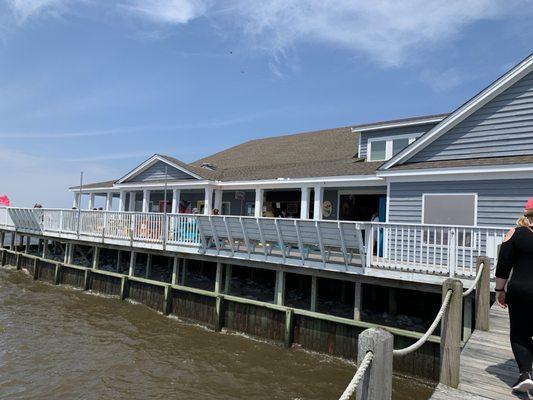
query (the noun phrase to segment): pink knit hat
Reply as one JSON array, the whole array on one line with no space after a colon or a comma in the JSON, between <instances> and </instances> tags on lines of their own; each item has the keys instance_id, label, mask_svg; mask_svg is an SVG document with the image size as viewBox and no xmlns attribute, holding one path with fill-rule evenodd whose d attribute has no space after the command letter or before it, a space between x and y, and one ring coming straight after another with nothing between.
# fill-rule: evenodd
<instances>
[{"instance_id":1,"label":"pink knit hat","mask_svg":"<svg viewBox=\"0 0 533 400\"><path fill-rule=\"evenodd\" d=\"M533 216L533 198L529 198L526 203L524 211L524 216L528 217Z\"/></svg>"}]
</instances>

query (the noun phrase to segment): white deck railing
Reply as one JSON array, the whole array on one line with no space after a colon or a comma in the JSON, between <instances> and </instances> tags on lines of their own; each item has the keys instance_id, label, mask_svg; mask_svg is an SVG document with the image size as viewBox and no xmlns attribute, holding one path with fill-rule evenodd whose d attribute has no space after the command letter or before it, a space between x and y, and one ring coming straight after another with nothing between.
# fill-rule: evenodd
<instances>
[{"instance_id":1,"label":"white deck railing","mask_svg":"<svg viewBox=\"0 0 533 400\"><path fill-rule=\"evenodd\" d=\"M131 245L148 245L164 249L170 246L183 246L200 253L262 260L290 265L313 266L339 266L347 271L362 268L386 269L434 275L468 277L475 276L476 257L487 256L495 263L497 256L497 249L508 229L500 227L479 227L334 221L322 221L291 219L151 213L93 211L57 209L0 208L0 228L41 235L77 238L90 241L127 243Z\"/></svg>"}]
</instances>

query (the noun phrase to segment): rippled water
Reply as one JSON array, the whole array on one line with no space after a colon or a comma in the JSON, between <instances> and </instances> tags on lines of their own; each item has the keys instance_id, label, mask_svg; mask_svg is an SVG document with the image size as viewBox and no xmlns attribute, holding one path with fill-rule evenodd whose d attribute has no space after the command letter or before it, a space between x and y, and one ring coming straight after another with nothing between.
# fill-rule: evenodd
<instances>
[{"instance_id":1,"label":"rippled water","mask_svg":"<svg viewBox=\"0 0 533 400\"><path fill-rule=\"evenodd\" d=\"M354 365L336 358L310 353L297 349L287 350L271 344L256 341L237 335L219 334L163 316L143 306L33 281L23 272L1 269L0 274L0 398L11 399L262 399L337 399L353 375ZM431 388L408 380L396 379L394 386L394 399L426 399Z\"/></svg>"}]
</instances>

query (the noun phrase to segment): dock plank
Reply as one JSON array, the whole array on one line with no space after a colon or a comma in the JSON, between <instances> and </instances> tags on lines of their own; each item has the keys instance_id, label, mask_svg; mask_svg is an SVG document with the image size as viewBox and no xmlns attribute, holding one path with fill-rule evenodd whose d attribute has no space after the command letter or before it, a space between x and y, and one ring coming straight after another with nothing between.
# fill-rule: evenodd
<instances>
[{"instance_id":1,"label":"dock plank","mask_svg":"<svg viewBox=\"0 0 533 400\"><path fill-rule=\"evenodd\" d=\"M493 305L490 311L490 328L489 332L475 331L463 349L461 355L461 363L460 384L458 389L454 389L438 384L430 399L435 400L449 399L478 400L498 400L533 399L529 394L513 393L511 387L518 375L518 370L514 359L509 341L509 328L508 311L497 306Z\"/></svg>"}]
</instances>

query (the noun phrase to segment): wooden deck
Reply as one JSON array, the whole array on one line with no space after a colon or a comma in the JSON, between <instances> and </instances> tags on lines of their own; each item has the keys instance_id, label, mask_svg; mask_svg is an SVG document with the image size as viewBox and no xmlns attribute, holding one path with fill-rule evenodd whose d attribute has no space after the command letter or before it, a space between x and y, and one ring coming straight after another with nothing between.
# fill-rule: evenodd
<instances>
[{"instance_id":1,"label":"wooden deck","mask_svg":"<svg viewBox=\"0 0 533 400\"><path fill-rule=\"evenodd\" d=\"M490 328L488 332L478 331L474 332L461 353L461 372L460 376L461 382L458 390L438 385L430 400L458 399L465 400L482 400L533 399L533 395L513 393L510 386L517 380L518 370L511 349L509 341L509 328L508 311L494 304L490 312Z\"/></svg>"}]
</instances>

